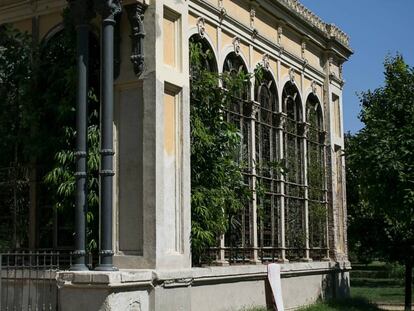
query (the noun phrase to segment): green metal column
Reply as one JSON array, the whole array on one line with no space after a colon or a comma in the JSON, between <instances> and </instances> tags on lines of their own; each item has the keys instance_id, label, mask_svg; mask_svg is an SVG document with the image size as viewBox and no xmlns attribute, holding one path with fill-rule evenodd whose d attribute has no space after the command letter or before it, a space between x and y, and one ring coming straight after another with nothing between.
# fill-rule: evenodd
<instances>
[{"instance_id":1,"label":"green metal column","mask_svg":"<svg viewBox=\"0 0 414 311\"><path fill-rule=\"evenodd\" d=\"M121 0L95 0L97 10L102 17L102 44L101 77L102 106L101 107L101 159L100 182L100 262L96 270L103 271L112 271L117 269L113 265L112 227L113 225L112 213L113 209L113 178L114 174L113 165L113 158L114 154L113 147L113 124L114 94L113 90L114 78L114 38L115 16L122 11Z\"/></svg>"}]
</instances>

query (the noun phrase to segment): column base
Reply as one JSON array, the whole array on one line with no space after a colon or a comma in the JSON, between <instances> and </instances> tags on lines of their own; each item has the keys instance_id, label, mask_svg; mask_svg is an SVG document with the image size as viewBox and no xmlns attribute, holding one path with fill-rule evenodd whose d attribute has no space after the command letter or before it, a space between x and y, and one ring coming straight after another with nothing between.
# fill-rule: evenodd
<instances>
[{"instance_id":1,"label":"column base","mask_svg":"<svg viewBox=\"0 0 414 311\"><path fill-rule=\"evenodd\" d=\"M313 259L309 258L301 258L300 261L303 262L313 262Z\"/></svg>"},{"instance_id":2,"label":"column base","mask_svg":"<svg viewBox=\"0 0 414 311\"><path fill-rule=\"evenodd\" d=\"M230 265L228 261L224 260L218 260L214 261L211 263L215 266L228 266Z\"/></svg>"},{"instance_id":3,"label":"column base","mask_svg":"<svg viewBox=\"0 0 414 311\"><path fill-rule=\"evenodd\" d=\"M69 271L89 271L90 269L84 264L73 264L69 269Z\"/></svg>"},{"instance_id":4,"label":"column base","mask_svg":"<svg viewBox=\"0 0 414 311\"><path fill-rule=\"evenodd\" d=\"M93 270L98 271L105 271L109 272L114 271L119 271L119 269L115 267L111 264L100 264Z\"/></svg>"}]
</instances>

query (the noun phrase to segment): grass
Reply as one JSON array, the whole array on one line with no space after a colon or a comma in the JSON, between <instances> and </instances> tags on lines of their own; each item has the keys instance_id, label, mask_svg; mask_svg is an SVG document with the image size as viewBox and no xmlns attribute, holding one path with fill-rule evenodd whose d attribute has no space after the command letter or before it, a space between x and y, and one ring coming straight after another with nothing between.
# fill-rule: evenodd
<instances>
[{"instance_id":1,"label":"grass","mask_svg":"<svg viewBox=\"0 0 414 311\"><path fill-rule=\"evenodd\" d=\"M392 303L399 304L404 303L404 287L400 286L383 286L375 284L370 285L372 286L351 286L351 297L363 297L368 300L376 303L389 304L394 304ZM414 294L413 296L413 302L414 300Z\"/></svg>"},{"instance_id":2,"label":"grass","mask_svg":"<svg viewBox=\"0 0 414 311\"><path fill-rule=\"evenodd\" d=\"M317 304L304 308L300 309L300 311L381 311L376 306L370 303L365 299L361 298L351 298L349 299L339 300L335 300L317 303Z\"/></svg>"},{"instance_id":3,"label":"grass","mask_svg":"<svg viewBox=\"0 0 414 311\"><path fill-rule=\"evenodd\" d=\"M335 300L317 303L311 306L306 307L298 310L299 311L382 311L374 305L370 303L366 300L362 298L351 298L349 299L339 300ZM251 308L249 309L245 309L242 311L269 311L264 308Z\"/></svg>"}]
</instances>

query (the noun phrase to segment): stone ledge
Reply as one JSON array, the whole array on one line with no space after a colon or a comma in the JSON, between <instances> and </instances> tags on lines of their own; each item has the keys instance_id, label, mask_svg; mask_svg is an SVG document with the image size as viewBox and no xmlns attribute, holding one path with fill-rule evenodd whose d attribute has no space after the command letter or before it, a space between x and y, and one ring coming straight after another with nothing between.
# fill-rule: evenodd
<instances>
[{"instance_id":1,"label":"stone ledge","mask_svg":"<svg viewBox=\"0 0 414 311\"><path fill-rule=\"evenodd\" d=\"M158 285L168 288L181 287L186 287L206 283L216 283L242 281L262 280L266 279L267 273L267 265L239 265L220 267L207 267L177 270L124 270L113 272L94 272L96 271L76 272L66 271L58 273L56 279L60 286L72 286L81 287L86 286L91 287L154 287ZM337 270L347 271L351 269L350 262L336 262L328 261L326 262L303 262L287 263L281 264L281 270L282 278L320 274L325 274Z\"/></svg>"}]
</instances>

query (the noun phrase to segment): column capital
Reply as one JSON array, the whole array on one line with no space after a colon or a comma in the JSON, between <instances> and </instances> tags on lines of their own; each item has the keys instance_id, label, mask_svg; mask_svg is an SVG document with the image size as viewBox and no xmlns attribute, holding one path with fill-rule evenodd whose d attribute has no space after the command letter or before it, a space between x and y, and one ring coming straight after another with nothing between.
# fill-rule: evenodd
<instances>
[{"instance_id":1,"label":"column capital","mask_svg":"<svg viewBox=\"0 0 414 311\"><path fill-rule=\"evenodd\" d=\"M68 0L68 2L72 17L74 21L75 26L77 26L88 25L90 20L94 18L95 17L95 13L93 7L93 1L91 0Z\"/></svg>"},{"instance_id":2,"label":"column capital","mask_svg":"<svg viewBox=\"0 0 414 311\"><path fill-rule=\"evenodd\" d=\"M94 0L96 10L102 17L105 21L105 19L114 20L114 16L121 13L122 11L122 0Z\"/></svg>"}]
</instances>

